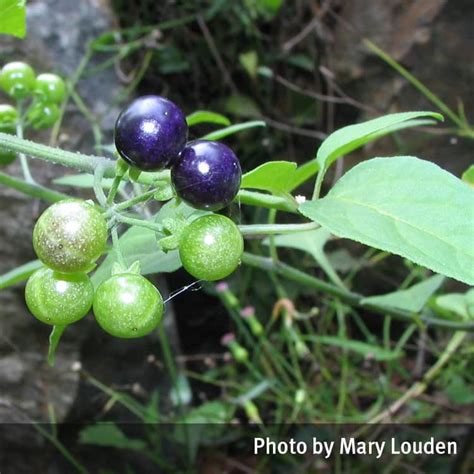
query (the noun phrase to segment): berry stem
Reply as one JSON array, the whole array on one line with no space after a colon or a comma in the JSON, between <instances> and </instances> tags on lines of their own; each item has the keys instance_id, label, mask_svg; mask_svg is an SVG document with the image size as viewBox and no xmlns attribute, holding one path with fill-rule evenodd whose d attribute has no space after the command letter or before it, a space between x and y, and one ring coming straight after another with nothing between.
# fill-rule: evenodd
<instances>
[{"instance_id":1,"label":"berry stem","mask_svg":"<svg viewBox=\"0 0 474 474\"><path fill-rule=\"evenodd\" d=\"M35 181L32 176L29 167L28 163L27 158L24 153L19 152L19 156L21 165L24 177L26 182L30 184L35 184ZM23 139L23 128L22 105L20 101L18 104L18 113L19 117L16 128L16 133L18 138Z\"/></svg>"}]
</instances>

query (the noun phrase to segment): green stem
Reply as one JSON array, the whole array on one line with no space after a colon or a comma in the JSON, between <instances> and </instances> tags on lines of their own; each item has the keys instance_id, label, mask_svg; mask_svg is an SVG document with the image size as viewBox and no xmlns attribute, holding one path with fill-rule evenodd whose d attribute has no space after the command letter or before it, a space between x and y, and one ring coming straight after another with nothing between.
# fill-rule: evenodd
<instances>
[{"instance_id":1,"label":"green stem","mask_svg":"<svg viewBox=\"0 0 474 474\"><path fill-rule=\"evenodd\" d=\"M271 259L243 252L242 262L249 265L267 272L271 272L276 273L290 280L295 281L304 286L310 287L318 291L329 294L338 298L349 305L380 314L392 316L396 319L406 321L411 323L416 322L421 322L431 326L442 327L460 331L474 331L474 323L464 323L436 318L424 315L419 315L393 308L383 307L372 304L362 304L364 296L328 283L315 277L309 275L281 262L272 262Z\"/></svg>"},{"instance_id":2,"label":"green stem","mask_svg":"<svg viewBox=\"0 0 474 474\"><path fill-rule=\"evenodd\" d=\"M115 214L115 219L119 222L132 226L137 226L146 228L154 231L158 233L163 233L163 227L159 224L154 223L143 219L130 218L119 214Z\"/></svg>"},{"instance_id":3,"label":"green stem","mask_svg":"<svg viewBox=\"0 0 474 474\"><path fill-rule=\"evenodd\" d=\"M368 48L399 73L403 77L406 79L428 99L434 104L446 115L450 117L453 122L463 130L467 130L469 129L468 125L461 120L453 110L438 97L434 94L420 81L396 61L385 52L368 39L363 41Z\"/></svg>"},{"instance_id":4,"label":"green stem","mask_svg":"<svg viewBox=\"0 0 474 474\"><path fill-rule=\"evenodd\" d=\"M106 206L109 207L113 204L116 195L122 179L123 175L116 175L113 181L106 200Z\"/></svg>"},{"instance_id":5,"label":"green stem","mask_svg":"<svg viewBox=\"0 0 474 474\"><path fill-rule=\"evenodd\" d=\"M106 213L106 215L112 215L113 213L122 211L141 203L146 201L152 198L156 191L157 190L152 190L130 199L122 202L110 208Z\"/></svg>"},{"instance_id":6,"label":"green stem","mask_svg":"<svg viewBox=\"0 0 474 474\"><path fill-rule=\"evenodd\" d=\"M255 206L278 210L293 213L297 213L298 206L292 198L285 198L257 192L245 190L240 190L235 199L235 202ZM0 140L0 145L3 145Z\"/></svg>"},{"instance_id":7,"label":"green stem","mask_svg":"<svg viewBox=\"0 0 474 474\"><path fill-rule=\"evenodd\" d=\"M64 331L67 327L67 325L54 325L49 339L48 362L49 366L54 366L55 362L55 353L61 338Z\"/></svg>"},{"instance_id":8,"label":"green stem","mask_svg":"<svg viewBox=\"0 0 474 474\"><path fill-rule=\"evenodd\" d=\"M26 182L31 184L35 184L35 181L32 176L29 167L27 158L24 153L19 153L19 156L24 177ZM23 139L23 126L22 107L20 103L18 105L18 110L20 118L17 123L16 132L18 138Z\"/></svg>"},{"instance_id":9,"label":"green stem","mask_svg":"<svg viewBox=\"0 0 474 474\"><path fill-rule=\"evenodd\" d=\"M114 226L111 230L111 234L113 246L116 256L118 262L122 267L123 268L127 268L127 264L121 250L118 234L116 226Z\"/></svg>"},{"instance_id":10,"label":"green stem","mask_svg":"<svg viewBox=\"0 0 474 474\"><path fill-rule=\"evenodd\" d=\"M0 171L0 184L19 191L24 194L32 197L41 199L48 202L56 202L65 199L69 199L68 195L49 189L38 184L28 183L21 179L10 176Z\"/></svg>"},{"instance_id":11,"label":"green stem","mask_svg":"<svg viewBox=\"0 0 474 474\"><path fill-rule=\"evenodd\" d=\"M261 236L277 234L287 234L307 231L316 229L320 227L320 225L314 222L298 224L267 224L245 225L240 225L239 228L242 234L246 236L250 236L261 235Z\"/></svg>"}]
</instances>

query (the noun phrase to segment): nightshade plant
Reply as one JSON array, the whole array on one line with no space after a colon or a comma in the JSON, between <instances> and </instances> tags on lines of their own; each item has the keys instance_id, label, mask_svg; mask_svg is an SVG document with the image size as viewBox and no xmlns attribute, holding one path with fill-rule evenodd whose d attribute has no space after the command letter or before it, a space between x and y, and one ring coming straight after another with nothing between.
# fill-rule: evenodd
<instances>
[{"instance_id":1,"label":"nightshade plant","mask_svg":"<svg viewBox=\"0 0 474 474\"><path fill-rule=\"evenodd\" d=\"M467 184L432 163L408 156L377 158L363 162L346 173L324 197L320 196L323 179L329 167L340 157L383 135L409 127L442 119L438 113L414 112L392 114L338 130L322 143L314 160L300 166L286 161L268 162L242 175L239 160L230 148L216 140L227 134L227 129L186 145L188 126L180 109L169 100L158 96L147 96L134 100L118 117L115 134L118 155L126 160L83 155L41 145L0 132L0 146L3 154L21 153L92 174L97 204L69 198L32 182L24 155L25 181L2 174L1 183L54 203L39 219L33 232L33 245L42 265L30 264L14 273L13 281L29 277L33 268L41 267L31 277L27 286L27 303L33 314L44 322L61 326L60 334L66 325L83 317L92 304L86 273L91 273L95 288L94 311L101 327L112 335L125 338L143 336L156 328L161 320L163 305L160 293L141 274L175 270L182 265L197 280L214 281L228 277L241 262L309 285L338 297L344 302L409 321L416 316L427 324L472 330L473 323L440 318L421 311L413 312L387 297L363 297L350 292L330 273L331 284L320 281L287 266L276 259L243 252L243 236L291 235L315 239L321 227L340 237L344 237L399 255L436 272L469 284L474 284L473 225L465 211L474 209L474 192ZM21 102L35 90L34 105L61 101L65 89L60 78L42 74L35 80L32 69L22 63L4 66L0 76L2 88ZM240 204L269 208L273 217L270 223L238 226L228 218L211 212L230 205L232 200ZM156 243L149 246L149 255L142 255L138 260L123 250L126 241L138 234ZM13 108L3 105L0 116L4 131L23 116ZM138 212L139 206L151 200L166 202L153 218L145 218ZM316 174L312 199L294 196L292 192ZM64 316L64 303L56 303L62 287L70 303L76 301L78 311L71 311L70 320ZM136 182L137 195L118 200L120 187L127 181ZM276 211L295 215L295 224L274 224ZM120 238L117 228L121 223L131 227ZM106 251L108 227L113 245ZM99 256L108 253L107 257L95 268ZM214 115L202 112L202 120L206 121ZM271 237L270 246L278 245L277 237ZM114 178L106 186L105 178Z\"/></svg>"}]
</instances>

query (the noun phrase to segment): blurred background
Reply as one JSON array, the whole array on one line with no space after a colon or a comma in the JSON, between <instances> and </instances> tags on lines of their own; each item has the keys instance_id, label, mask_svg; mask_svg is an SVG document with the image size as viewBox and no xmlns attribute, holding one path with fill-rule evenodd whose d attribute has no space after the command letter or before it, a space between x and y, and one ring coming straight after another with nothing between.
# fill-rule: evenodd
<instances>
[{"instance_id":1,"label":"blurred background","mask_svg":"<svg viewBox=\"0 0 474 474\"><path fill-rule=\"evenodd\" d=\"M258 0L140 0L32 0L28 2L28 32L25 41L0 36L0 64L13 60L26 60L38 71L51 70L73 82L76 91L68 102L62 124L50 134L37 134L30 137L73 150L98 153L112 143L113 125L121 108L135 95L158 94L169 97L188 113L201 108L223 113L234 122L262 118L268 125L233 136L227 142L238 152L244 172L267 160L287 160L302 163L313 157L322 138L342 126L390 112L437 109L424 95L362 42L368 38L409 71L454 110L472 117L473 99L474 2L470 0ZM166 374L157 362L161 356L157 335L137 341L117 341L103 334L90 317L68 330L59 349L54 369L46 364L48 329L27 314L21 286L0 292L0 422L49 421L53 415L57 421L90 422L109 416L122 420L134 419L128 410L108 404L109 396L89 382L84 372L116 390L123 390L146 402L154 391L166 398L171 386ZM172 300L168 308L167 329L178 362L201 370L192 357L224 352L218 341L231 327L226 310L212 290L188 292ZM376 142L340 161L328 178L328 184L360 160L368 157L407 154L433 161L458 176L473 162L472 139L463 136L448 116L443 127L409 131ZM31 242L32 227L44 205L3 187L0 192L0 274L34 258ZM386 270L369 271L355 289L370 294L381 293L402 275L405 268L388 260ZM39 181L46 184L65 171L39 161L31 162ZM2 452L3 462L14 457L18 467L9 472L47 472L41 463L35 471L23 471L22 463L37 462L16 457L25 445L13 443L10 452ZM219 388L192 382L195 405L220 395ZM182 271L167 276L159 285L173 291L193 281ZM256 307L267 313L273 297L271 287L261 282ZM257 219L253 211L233 209L234 218L250 221ZM27 440L32 452L40 453L45 448L41 436ZM311 308L315 299L290 288L289 292ZM243 303L253 291L242 283L237 290ZM198 136L210 130L203 124L192 131ZM460 421L473 414L470 409L457 415ZM310 187L299 192L309 196Z\"/></svg>"}]
</instances>

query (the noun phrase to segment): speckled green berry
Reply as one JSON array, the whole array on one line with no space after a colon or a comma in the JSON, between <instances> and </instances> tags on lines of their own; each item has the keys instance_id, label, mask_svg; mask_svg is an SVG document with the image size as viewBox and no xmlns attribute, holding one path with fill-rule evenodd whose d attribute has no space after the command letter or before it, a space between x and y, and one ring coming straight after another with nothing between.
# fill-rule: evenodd
<instances>
[{"instance_id":1,"label":"speckled green berry","mask_svg":"<svg viewBox=\"0 0 474 474\"><path fill-rule=\"evenodd\" d=\"M52 205L41 215L36 224L33 233L33 246L38 257L45 265L59 272L70 273L89 271L91 266L104 252L107 239L107 225L103 216L97 208L93 205L83 201L74 199L68 199Z\"/></svg>"},{"instance_id":2,"label":"speckled green berry","mask_svg":"<svg viewBox=\"0 0 474 474\"><path fill-rule=\"evenodd\" d=\"M187 271L197 279L213 281L225 278L235 270L239 264L243 251L243 237L237 226L227 217L220 215L209 215L198 218L185 228L180 239L179 252L182 264Z\"/></svg>"},{"instance_id":3,"label":"speckled green berry","mask_svg":"<svg viewBox=\"0 0 474 474\"><path fill-rule=\"evenodd\" d=\"M54 325L69 325L83 318L89 311L92 305L94 294L93 286L88 276L84 273L68 274L62 274L54 271L48 268L44 268L35 272L28 280L25 291L25 298L27 306L31 312L36 318L44 323Z\"/></svg>"},{"instance_id":4,"label":"speckled green berry","mask_svg":"<svg viewBox=\"0 0 474 474\"><path fill-rule=\"evenodd\" d=\"M161 321L163 312L163 301L160 292L146 278L137 274L126 273L114 275L99 286L94 296L93 309L96 320L103 330L113 336L121 338L135 338L144 336L155 330Z\"/></svg>"}]
</instances>

